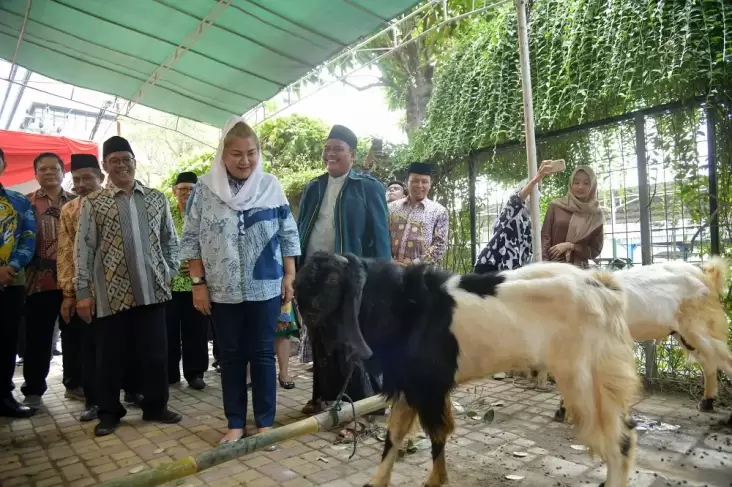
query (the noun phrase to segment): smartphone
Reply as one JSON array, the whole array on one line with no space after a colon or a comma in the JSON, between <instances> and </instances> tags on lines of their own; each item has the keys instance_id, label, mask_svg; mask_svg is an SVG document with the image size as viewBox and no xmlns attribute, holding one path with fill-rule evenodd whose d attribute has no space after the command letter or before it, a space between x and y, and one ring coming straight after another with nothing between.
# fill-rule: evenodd
<instances>
[{"instance_id":1,"label":"smartphone","mask_svg":"<svg viewBox=\"0 0 732 487\"><path fill-rule=\"evenodd\" d=\"M564 171L566 168L566 163L564 159L559 159L557 160L552 160L551 163L552 173L558 173Z\"/></svg>"}]
</instances>

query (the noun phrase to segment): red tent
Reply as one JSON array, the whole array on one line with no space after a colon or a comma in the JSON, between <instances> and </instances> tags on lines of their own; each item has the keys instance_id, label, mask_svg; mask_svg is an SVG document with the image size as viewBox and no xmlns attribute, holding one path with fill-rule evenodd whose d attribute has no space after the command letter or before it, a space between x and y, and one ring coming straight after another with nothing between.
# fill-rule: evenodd
<instances>
[{"instance_id":1,"label":"red tent","mask_svg":"<svg viewBox=\"0 0 732 487\"><path fill-rule=\"evenodd\" d=\"M64 137L21 132L0 130L0 147L5 155L6 168L0 179L5 187L9 187L34 180L33 160L39 154L45 152L52 152L60 156L68 171L71 154L91 154L99 157L99 147L96 142L88 141L81 141Z\"/></svg>"}]
</instances>

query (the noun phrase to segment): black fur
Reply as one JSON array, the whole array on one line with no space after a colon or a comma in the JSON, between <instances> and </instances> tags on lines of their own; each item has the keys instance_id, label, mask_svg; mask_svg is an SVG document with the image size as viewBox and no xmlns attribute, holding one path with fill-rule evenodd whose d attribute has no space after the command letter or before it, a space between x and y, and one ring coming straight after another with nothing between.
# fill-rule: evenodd
<instances>
[{"instance_id":1,"label":"black fur","mask_svg":"<svg viewBox=\"0 0 732 487\"><path fill-rule=\"evenodd\" d=\"M681 334L678 333L674 331L669 335L672 336L677 336L677 337L684 347L689 351L695 351L695 348L688 343Z\"/></svg>"},{"instance_id":2,"label":"black fur","mask_svg":"<svg viewBox=\"0 0 732 487\"><path fill-rule=\"evenodd\" d=\"M498 285L499 285L505 281L505 277L497 273L490 273L486 274L470 274L461 276L458 287L466 291L483 297L496 295Z\"/></svg>"},{"instance_id":3,"label":"black fur","mask_svg":"<svg viewBox=\"0 0 732 487\"><path fill-rule=\"evenodd\" d=\"M317 251L310 257L298 274L296 281L296 292L298 307L306 324L322 328L330 340L341 342L345 339L338 331L343 321L341 311L347 298L343 288L353 288L359 270L365 277L361 295L358 322L362 335L374 355L365 364L374 372L383 372L383 394L392 400L403 395L409 406L417 410L421 424L430 436L444 430L446 422L445 399L454 386L459 350L457 341L450 329L456 302L442 287L452 274L427 265L415 265L404 268L392 262L363 259L347 254L348 266L343 262L343 258Z\"/></svg>"},{"instance_id":4,"label":"black fur","mask_svg":"<svg viewBox=\"0 0 732 487\"><path fill-rule=\"evenodd\" d=\"M384 460L393 446L389 433L387 432L383 451L382 456L382 461Z\"/></svg>"},{"instance_id":5,"label":"black fur","mask_svg":"<svg viewBox=\"0 0 732 487\"><path fill-rule=\"evenodd\" d=\"M433 441L431 448L432 460L435 461L442 453L444 449L444 443L434 442Z\"/></svg>"},{"instance_id":6,"label":"black fur","mask_svg":"<svg viewBox=\"0 0 732 487\"><path fill-rule=\"evenodd\" d=\"M631 448L631 439L628 435L624 434L623 434L621 439L620 450L621 454L626 457L628 456Z\"/></svg>"}]
</instances>

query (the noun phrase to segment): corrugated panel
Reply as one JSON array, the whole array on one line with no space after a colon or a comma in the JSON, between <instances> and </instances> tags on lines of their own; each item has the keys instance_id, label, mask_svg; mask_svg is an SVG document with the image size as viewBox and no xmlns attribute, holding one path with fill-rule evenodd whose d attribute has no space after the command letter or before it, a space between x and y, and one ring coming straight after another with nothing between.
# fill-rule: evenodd
<instances>
[{"instance_id":1,"label":"corrugated panel","mask_svg":"<svg viewBox=\"0 0 732 487\"><path fill-rule=\"evenodd\" d=\"M234 0L216 22L154 86L146 86L140 103L159 110L217 126L222 125L231 114L242 114L260 102L268 100L282 89L343 49L380 28L385 20L392 19L419 2L414 0ZM19 65L50 78L128 99L133 97L156 69L216 5L216 0L34 0L17 59ZM13 55L27 5L26 0L0 0L0 57L10 60Z\"/></svg>"}]
</instances>

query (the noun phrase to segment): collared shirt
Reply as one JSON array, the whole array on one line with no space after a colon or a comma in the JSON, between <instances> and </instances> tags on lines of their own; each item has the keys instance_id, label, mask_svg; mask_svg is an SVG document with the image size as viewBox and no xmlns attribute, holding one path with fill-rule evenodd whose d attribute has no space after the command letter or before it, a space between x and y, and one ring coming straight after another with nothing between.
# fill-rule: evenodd
<instances>
[{"instance_id":1,"label":"collared shirt","mask_svg":"<svg viewBox=\"0 0 732 487\"><path fill-rule=\"evenodd\" d=\"M181 275L180 274L173 278L171 285L172 292L192 292L192 283L189 276ZM178 235L183 236L184 220L184 216L180 211L176 205L171 208L171 215Z\"/></svg>"},{"instance_id":2,"label":"collared shirt","mask_svg":"<svg viewBox=\"0 0 732 487\"><path fill-rule=\"evenodd\" d=\"M74 245L79 224L79 220L82 198L76 198L63 206L61 210L58 244L57 263L57 277L58 287L62 290L64 297L75 298L75 275L76 271Z\"/></svg>"},{"instance_id":3,"label":"collared shirt","mask_svg":"<svg viewBox=\"0 0 732 487\"><path fill-rule=\"evenodd\" d=\"M189 212L185 219L184 230L181 240L181 259L201 259L204 265L206 282L212 301L216 303L239 303L243 301L263 301L271 299L281 294L281 284L284 273L283 257L296 257L300 255L300 243L297 227L288 205L272 208L254 208L243 211L234 211L204 184L197 184L193 194L189 200L190 204Z\"/></svg>"},{"instance_id":4,"label":"collared shirt","mask_svg":"<svg viewBox=\"0 0 732 487\"><path fill-rule=\"evenodd\" d=\"M449 224L449 219L447 211L442 205L426 198L419 203L411 204L408 197L393 202L388 205L392 255L393 259L402 262L407 259L413 262L425 262L438 263L446 253Z\"/></svg>"},{"instance_id":5,"label":"collared shirt","mask_svg":"<svg viewBox=\"0 0 732 487\"><path fill-rule=\"evenodd\" d=\"M58 200L54 201L43 188L27 195L34 209L36 220L36 252L31 262L26 269L26 286L28 295L58 289L57 282L57 250L59 231L59 224L61 209L68 202L76 198L74 194L61 190Z\"/></svg>"},{"instance_id":6,"label":"collared shirt","mask_svg":"<svg viewBox=\"0 0 732 487\"><path fill-rule=\"evenodd\" d=\"M0 182L0 266L12 266L17 272L15 279L9 286L23 285L25 281L25 274L24 269L34 256L36 241L36 224L34 211L27 197L17 192L5 189Z\"/></svg>"},{"instance_id":7,"label":"collared shirt","mask_svg":"<svg viewBox=\"0 0 732 487\"><path fill-rule=\"evenodd\" d=\"M102 318L134 307L164 302L171 299L170 281L178 272L178 242L167 199L161 192L144 186L136 180L131 196L113 185L89 195L82 202L75 248L77 266L76 273L76 295L79 300L90 297L93 284L96 303L97 317Z\"/></svg>"}]
</instances>

